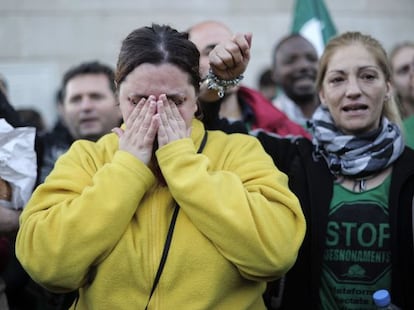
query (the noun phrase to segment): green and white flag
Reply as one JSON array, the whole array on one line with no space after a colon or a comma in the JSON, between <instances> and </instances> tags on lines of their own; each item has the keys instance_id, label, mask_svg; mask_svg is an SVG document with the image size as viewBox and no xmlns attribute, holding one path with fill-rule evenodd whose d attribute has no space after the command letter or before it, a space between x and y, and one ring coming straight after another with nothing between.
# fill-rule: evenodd
<instances>
[{"instance_id":1,"label":"green and white flag","mask_svg":"<svg viewBox=\"0 0 414 310\"><path fill-rule=\"evenodd\" d=\"M323 0L296 0L292 30L293 33L299 33L313 43L319 55L321 55L325 45L331 37L336 35L336 29L333 23Z\"/></svg>"}]
</instances>

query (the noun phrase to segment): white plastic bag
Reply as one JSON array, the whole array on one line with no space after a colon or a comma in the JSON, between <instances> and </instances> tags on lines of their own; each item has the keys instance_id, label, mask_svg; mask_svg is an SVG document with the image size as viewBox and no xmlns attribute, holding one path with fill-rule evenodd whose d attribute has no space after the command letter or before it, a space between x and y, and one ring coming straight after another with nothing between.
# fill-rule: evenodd
<instances>
[{"instance_id":1,"label":"white plastic bag","mask_svg":"<svg viewBox=\"0 0 414 310\"><path fill-rule=\"evenodd\" d=\"M7 201L1 200L3 206L9 207L15 209L22 209L30 198L35 184L37 173L37 168L36 153L34 148L34 144L36 131L35 127L22 127L14 128L4 119L0 119L0 177L11 185L12 193L12 201Z\"/></svg>"}]
</instances>

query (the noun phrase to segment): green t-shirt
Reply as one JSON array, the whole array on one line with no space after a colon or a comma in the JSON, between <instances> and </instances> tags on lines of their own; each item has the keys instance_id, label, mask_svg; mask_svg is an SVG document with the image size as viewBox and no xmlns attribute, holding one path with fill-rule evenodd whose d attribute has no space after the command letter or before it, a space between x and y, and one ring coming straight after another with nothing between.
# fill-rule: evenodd
<instances>
[{"instance_id":1,"label":"green t-shirt","mask_svg":"<svg viewBox=\"0 0 414 310\"><path fill-rule=\"evenodd\" d=\"M414 149L414 116L411 116L407 118L403 121L405 135L406 145L413 149Z\"/></svg>"},{"instance_id":2,"label":"green t-shirt","mask_svg":"<svg viewBox=\"0 0 414 310\"><path fill-rule=\"evenodd\" d=\"M391 281L391 260L388 203L390 180L390 175L382 184L372 189L360 193L353 192L338 184L334 184L334 192L329 211L327 231L323 261L321 284L319 291L322 305L320 309L344 309L349 310L376 309L372 300L372 293L378 289L389 289Z\"/></svg>"}]
</instances>

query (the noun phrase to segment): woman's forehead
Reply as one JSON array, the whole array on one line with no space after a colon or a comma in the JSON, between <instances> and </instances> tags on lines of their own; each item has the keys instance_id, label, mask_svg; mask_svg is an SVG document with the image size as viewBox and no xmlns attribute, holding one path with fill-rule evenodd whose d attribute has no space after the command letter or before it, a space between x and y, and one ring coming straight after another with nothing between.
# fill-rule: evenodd
<instances>
[{"instance_id":1,"label":"woman's forehead","mask_svg":"<svg viewBox=\"0 0 414 310\"><path fill-rule=\"evenodd\" d=\"M121 96L134 97L147 97L151 95L158 97L163 93L169 97L182 98L196 97L196 91L193 85L191 84L189 75L176 66L171 64L163 64L159 65L147 64L142 64L130 72L120 86L120 92Z\"/></svg>"}]
</instances>

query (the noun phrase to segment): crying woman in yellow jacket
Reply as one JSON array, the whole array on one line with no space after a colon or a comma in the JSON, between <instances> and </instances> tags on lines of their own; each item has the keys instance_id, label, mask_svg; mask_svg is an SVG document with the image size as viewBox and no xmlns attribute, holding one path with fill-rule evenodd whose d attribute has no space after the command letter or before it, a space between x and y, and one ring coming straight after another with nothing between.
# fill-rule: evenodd
<instances>
[{"instance_id":1,"label":"crying woman in yellow jacket","mask_svg":"<svg viewBox=\"0 0 414 310\"><path fill-rule=\"evenodd\" d=\"M278 170L255 138L245 135L227 135L218 131L205 131L202 123L197 118L197 97L201 89L213 95L238 81L223 82L229 69L243 71L248 62L251 35L239 35L213 50L212 71L208 88L199 81L199 52L186 35L169 27L154 25L133 30L123 41L117 64L116 79L120 107L125 124L96 142L78 141L57 162L54 169L44 183L37 188L21 216L16 246L17 255L24 268L35 281L55 292L78 290L79 296L72 309L224 309L265 309L262 297L267 281L280 277L293 265L304 235L305 222L297 199L287 187L287 177Z\"/></svg>"}]
</instances>

